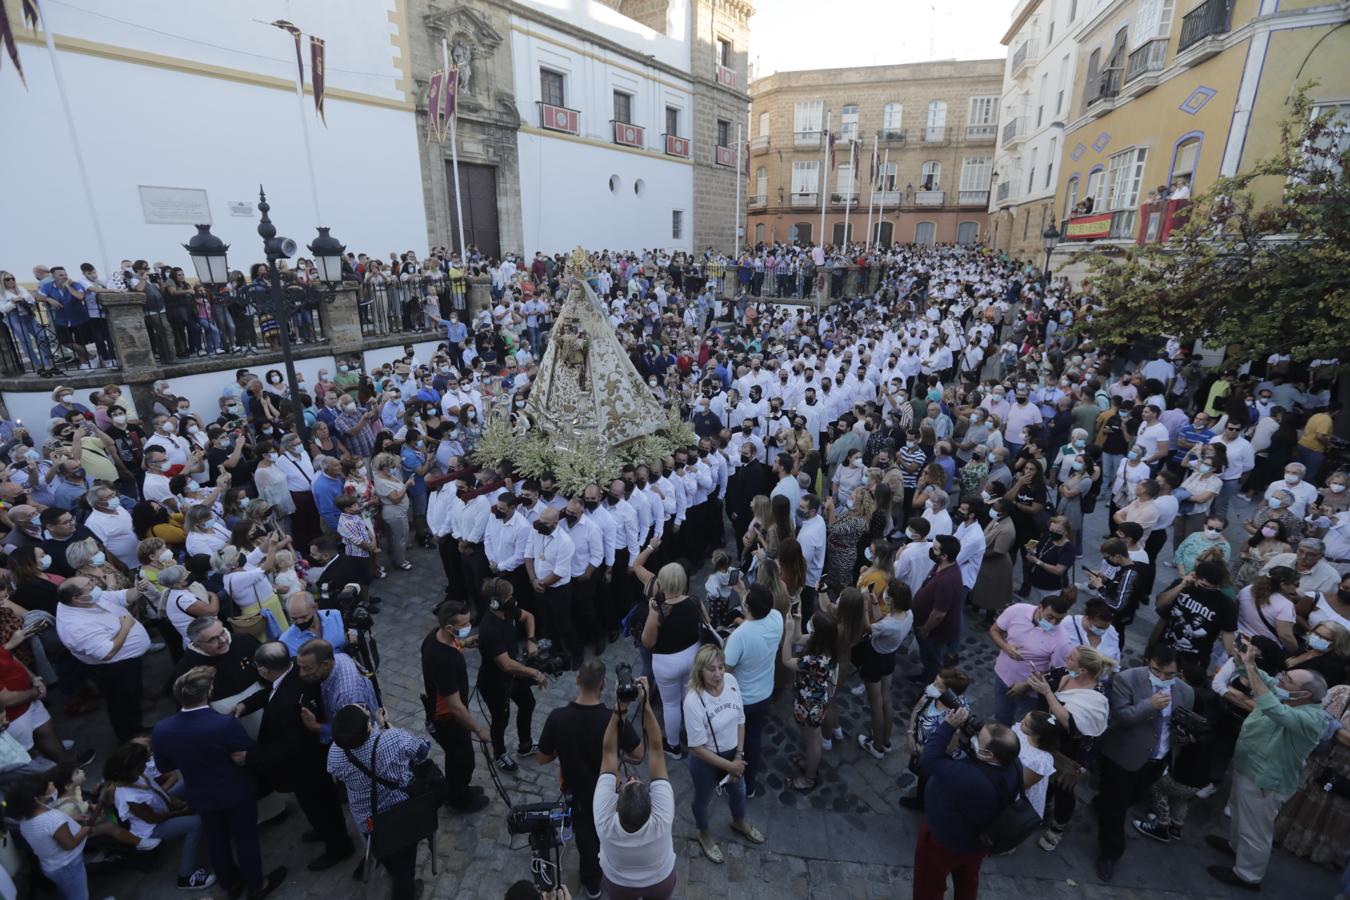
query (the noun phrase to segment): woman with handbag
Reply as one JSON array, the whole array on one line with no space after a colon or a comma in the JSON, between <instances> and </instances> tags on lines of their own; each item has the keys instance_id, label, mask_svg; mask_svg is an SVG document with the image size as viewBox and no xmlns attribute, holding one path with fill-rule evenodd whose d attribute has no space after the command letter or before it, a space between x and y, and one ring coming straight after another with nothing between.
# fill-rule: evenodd
<instances>
[{"instance_id":1,"label":"woman with handbag","mask_svg":"<svg viewBox=\"0 0 1350 900\"><path fill-rule=\"evenodd\" d=\"M733 819L731 827L753 844L764 844L765 836L745 820L746 804L744 747L746 734L744 705L736 677L727 673L722 650L714 645L703 645L695 656L688 691L682 702L689 750L688 765L694 788L692 810L698 829L698 839L705 856L714 863L722 863L725 857L710 832L708 807L715 789L725 789Z\"/></svg>"},{"instance_id":2,"label":"woman with handbag","mask_svg":"<svg viewBox=\"0 0 1350 900\"><path fill-rule=\"evenodd\" d=\"M265 609L269 611L282 631L290 627L280 601L266 573L259 568L249 564L246 556L236 546L228 545L212 556L212 568L222 573L225 590L238 612L227 619L233 631L249 634L260 641L267 641L267 629L261 613Z\"/></svg>"}]
</instances>

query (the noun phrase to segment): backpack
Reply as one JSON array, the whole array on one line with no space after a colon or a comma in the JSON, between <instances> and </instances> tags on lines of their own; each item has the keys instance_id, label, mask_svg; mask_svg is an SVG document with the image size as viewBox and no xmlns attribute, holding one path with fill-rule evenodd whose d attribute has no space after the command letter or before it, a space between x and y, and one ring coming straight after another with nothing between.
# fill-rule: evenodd
<instances>
[{"instance_id":1,"label":"backpack","mask_svg":"<svg viewBox=\"0 0 1350 900\"><path fill-rule=\"evenodd\" d=\"M1042 827L1042 820L1026 796L1022 783L1022 765L1018 763L1015 770L1018 784L1016 794L1010 797L1005 785L986 767L976 762L976 768L989 780L1000 800L999 808L978 832L979 840L991 856L1006 853L1014 849Z\"/></svg>"}]
</instances>

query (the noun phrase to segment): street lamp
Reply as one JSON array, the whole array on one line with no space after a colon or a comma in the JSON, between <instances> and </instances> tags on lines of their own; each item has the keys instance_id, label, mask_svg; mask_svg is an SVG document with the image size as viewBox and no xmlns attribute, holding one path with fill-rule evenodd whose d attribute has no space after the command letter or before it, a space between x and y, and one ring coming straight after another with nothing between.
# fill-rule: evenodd
<instances>
[{"instance_id":1,"label":"street lamp","mask_svg":"<svg viewBox=\"0 0 1350 900\"><path fill-rule=\"evenodd\" d=\"M298 248L292 239L277 236L277 229L268 216L270 207L260 184L258 208L262 216L256 232L263 240L268 269L268 283L265 293L261 287L250 286L251 300L254 306L271 316L277 324L281 350L289 387L294 431L307 443L308 435L299 399L301 393L295 370L289 334L291 318L301 307L292 300L290 291L283 291L277 261L294 256ZM307 283L303 292L298 292L302 302L315 300L330 305L336 298L336 291L342 280L342 258L346 247L329 234L329 227L318 227L318 235L308 248L314 256L323 289ZM213 288L225 284L228 279L226 260L227 245L211 233L208 225L198 225L198 234L184 246L192 258L199 280Z\"/></svg>"},{"instance_id":2,"label":"street lamp","mask_svg":"<svg viewBox=\"0 0 1350 900\"><path fill-rule=\"evenodd\" d=\"M1051 255L1061 239L1061 234L1053 223L1044 230L1042 235L1045 252L1045 263L1042 276L1042 286L1048 286L1050 275L1050 267Z\"/></svg>"}]
</instances>

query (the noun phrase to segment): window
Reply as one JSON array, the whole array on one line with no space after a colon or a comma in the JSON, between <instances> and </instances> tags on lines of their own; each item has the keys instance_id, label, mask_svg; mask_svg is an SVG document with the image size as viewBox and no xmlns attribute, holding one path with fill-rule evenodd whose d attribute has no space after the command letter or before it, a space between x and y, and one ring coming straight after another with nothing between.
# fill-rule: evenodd
<instances>
[{"instance_id":1,"label":"window","mask_svg":"<svg viewBox=\"0 0 1350 900\"><path fill-rule=\"evenodd\" d=\"M899 132L902 127L902 123L903 107L901 103L887 103L883 110L883 131L890 132Z\"/></svg>"},{"instance_id":2,"label":"window","mask_svg":"<svg viewBox=\"0 0 1350 900\"><path fill-rule=\"evenodd\" d=\"M722 38L717 38L718 51L718 61L721 66L729 68L732 66L732 45L730 41Z\"/></svg>"},{"instance_id":3,"label":"window","mask_svg":"<svg viewBox=\"0 0 1350 900\"><path fill-rule=\"evenodd\" d=\"M1094 205L1094 212L1100 212L1104 210L1103 200L1104 200L1103 192L1105 173L1102 168L1098 167L1090 172L1088 176L1087 187L1084 198L1092 198Z\"/></svg>"},{"instance_id":4,"label":"window","mask_svg":"<svg viewBox=\"0 0 1350 900\"><path fill-rule=\"evenodd\" d=\"M760 166L756 172L756 196L762 199L767 197L767 186L768 182L767 173L767 168Z\"/></svg>"},{"instance_id":5,"label":"window","mask_svg":"<svg viewBox=\"0 0 1350 900\"><path fill-rule=\"evenodd\" d=\"M992 174L992 158L984 155L979 157L965 157L963 160L959 188L961 192L973 191L978 192L988 191Z\"/></svg>"},{"instance_id":6,"label":"window","mask_svg":"<svg viewBox=\"0 0 1350 900\"><path fill-rule=\"evenodd\" d=\"M1130 41L1130 50L1135 49L1156 38L1166 38L1170 33L1170 28L1174 10L1174 0L1144 0L1140 3L1135 19L1134 31Z\"/></svg>"},{"instance_id":7,"label":"window","mask_svg":"<svg viewBox=\"0 0 1350 900\"><path fill-rule=\"evenodd\" d=\"M842 196L850 194L854 191L854 167L850 164L842 164L838 166L836 178L836 193Z\"/></svg>"},{"instance_id":8,"label":"window","mask_svg":"<svg viewBox=\"0 0 1350 900\"><path fill-rule=\"evenodd\" d=\"M1052 18L1048 25L1047 47L1052 44L1054 40L1055 24Z\"/></svg>"},{"instance_id":9,"label":"window","mask_svg":"<svg viewBox=\"0 0 1350 900\"><path fill-rule=\"evenodd\" d=\"M941 164L937 161L926 161L921 168L921 190L928 191L935 191L940 189Z\"/></svg>"},{"instance_id":10,"label":"window","mask_svg":"<svg viewBox=\"0 0 1350 900\"><path fill-rule=\"evenodd\" d=\"M897 163L891 162L887 162L880 165L881 181L881 190L886 191L895 191L897 183Z\"/></svg>"},{"instance_id":11,"label":"window","mask_svg":"<svg viewBox=\"0 0 1350 900\"><path fill-rule=\"evenodd\" d=\"M544 104L559 107L565 106L565 76L560 73L546 69L540 69L541 85L541 99Z\"/></svg>"},{"instance_id":12,"label":"window","mask_svg":"<svg viewBox=\"0 0 1350 900\"><path fill-rule=\"evenodd\" d=\"M621 91L614 91L613 96L614 120L621 123L632 124L632 107L633 99L632 95Z\"/></svg>"},{"instance_id":13,"label":"window","mask_svg":"<svg viewBox=\"0 0 1350 900\"><path fill-rule=\"evenodd\" d=\"M1182 179L1188 185L1192 184L1197 163L1201 142L1199 137L1191 137L1180 143L1176 148L1173 168L1169 185L1173 183L1178 179Z\"/></svg>"},{"instance_id":14,"label":"window","mask_svg":"<svg viewBox=\"0 0 1350 900\"><path fill-rule=\"evenodd\" d=\"M665 106L665 123L666 133L677 137L680 133L680 111L677 107Z\"/></svg>"},{"instance_id":15,"label":"window","mask_svg":"<svg viewBox=\"0 0 1350 900\"><path fill-rule=\"evenodd\" d=\"M762 244L765 240L765 226L763 223L755 224L755 239L757 244Z\"/></svg>"},{"instance_id":16,"label":"window","mask_svg":"<svg viewBox=\"0 0 1350 900\"><path fill-rule=\"evenodd\" d=\"M1084 89L1083 100L1084 104L1096 99L1100 89L1100 81L1099 76L1101 64L1101 47L1092 51L1088 58L1086 76L1084 82Z\"/></svg>"},{"instance_id":17,"label":"window","mask_svg":"<svg viewBox=\"0 0 1350 900\"><path fill-rule=\"evenodd\" d=\"M1142 183L1147 153L1146 148L1133 148L1113 155L1108 159L1107 184L1110 192L1108 202L1102 209L1112 211L1110 236L1114 238L1127 238L1133 236L1134 232L1140 188Z\"/></svg>"},{"instance_id":18,"label":"window","mask_svg":"<svg viewBox=\"0 0 1350 900\"><path fill-rule=\"evenodd\" d=\"M716 123L717 131L717 145L723 147L731 147L730 128L730 121L718 119Z\"/></svg>"},{"instance_id":19,"label":"window","mask_svg":"<svg viewBox=\"0 0 1350 900\"><path fill-rule=\"evenodd\" d=\"M1070 57L1067 53L1061 60L1058 75L1058 84L1055 108L1055 115L1061 114L1066 91L1066 85L1070 63Z\"/></svg>"},{"instance_id":20,"label":"window","mask_svg":"<svg viewBox=\"0 0 1350 900\"><path fill-rule=\"evenodd\" d=\"M1024 216L1023 223L1023 229L1022 240L1028 240L1030 221L1031 216L1030 209L1028 208Z\"/></svg>"},{"instance_id":21,"label":"window","mask_svg":"<svg viewBox=\"0 0 1350 900\"><path fill-rule=\"evenodd\" d=\"M957 235L957 243L963 245L973 244L977 242L979 234L979 223L972 221L963 221L958 224Z\"/></svg>"},{"instance_id":22,"label":"window","mask_svg":"<svg viewBox=\"0 0 1350 900\"><path fill-rule=\"evenodd\" d=\"M852 232L851 223L838 222L833 225L833 231L832 242L837 245L841 245L852 240Z\"/></svg>"},{"instance_id":23,"label":"window","mask_svg":"<svg viewBox=\"0 0 1350 900\"><path fill-rule=\"evenodd\" d=\"M1340 170L1339 157L1350 145L1350 103L1324 103L1313 106L1311 113L1313 119L1328 116L1328 127L1320 139L1309 148L1318 152L1315 164L1338 175Z\"/></svg>"},{"instance_id":24,"label":"window","mask_svg":"<svg viewBox=\"0 0 1350 900\"><path fill-rule=\"evenodd\" d=\"M672 210L672 225L671 227L672 239L679 240L683 238L683 210Z\"/></svg>"},{"instance_id":25,"label":"window","mask_svg":"<svg viewBox=\"0 0 1350 900\"><path fill-rule=\"evenodd\" d=\"M915 244L931 246L935 243L935 223L926 221L916 223L915 234Z\"/></svg>"},{"instance_id":26,"label":"window","mask_svg":"<svg viewBox=\"0 0 1350 900\"><path fill-rule=\"evenodd\" d=\"M792 183L791 188L793 194L815 194L818 190L820 161L816 160L810 161L794 161L792 171Z\"/></svg>"},{"instance_id":27,"label":"window","mask_svg":"<svg viewBox=\"0 0 1350 900\"><path fill-rule=\"evenodd\" d=\"M770 133L770 115L767 111L759 115L758 124L758 135L762 137L768 137Z\"/></svg>"},{"instance_id":28,"label":"window","mask_svg":"<svg viewBox=\"0 0 1350 900\"><path fill-rule=\"evenodd\" d=\"M1051 186L1057 150L1057 137L1052 136L1050 141L1046 172L1043 188L1048 188Z\"/></svg>"},{"instance_id":29,"label":"window","mask_svg":"<svg viewBox=\"0 0 1350 900\"><path fill-rule=\"evenodd\" d=\"M794 108L794 131L798 133L807 133L818 132L822 131L823 113L823 100L797 101Z\"/></svg>"},{"instance_id":30,"label":"window","mask_svg":"<svg viewBox=\"0 0 1350 900\"><path fill-rule=\"evenodd\" d=\"M793 242L804 245L812 243L812 224L809 222L799 222L791 226L790 231L789 239Z\"/></svg>"},{"instance_id":31,"label":"window","mask_svg":"<svg viewBox=\"0 0 1350 900\"><path fill-rule=\"evenodd\" d=\"M857 105L845 105L841 111L841 118L840 135L843 140L856 140L858 135L859 109Z\"/></svg>"},{"instance_id":32,"label":"window","mask_svg":"<svg viewBox=\"0 0 1350 900\"><path fill-rule=\"evenodd\" d=\"M1035 175L1037 164L1037 156L1038 148L1032 148L1030 156L1030 167L1026 187L1026 193L1030 193L1033 188L1035 180Z\"/></svg>"},{"instance_id":33,"label":"window","mask_svg":"<svg viewBox=\"0 0 1350 900\"><path fill-rule=\"evenodd\" d=\"M1064 217L1066 218L1073 215L1073 210L1077 206L1079 189L1080 185L1079 178L1075 176L1068 181L1066 188L1066 200L1064 210Z\"/></svg>"},{"instance_id":34,"label":"window","mask_svg":"<svg viewBox=\"0 0 1350 900\"><path fill-rule=\"evenodd\" d=\"M927 122L927 129L924 140L933 141L940 141L945 139L945 122L947 107L946 102L939 100L934 100L928 105Z\"/></svg>"},{"instance_id":35,"label":"window","mask_svg":"<svg viewBox=\"0 0 1350 900\"><path fill-rule=\"evenodd\" d=\"M969 125L995 125L998 97L992 96L977 96L971 98L970 104Z\"/></svg>"}]
</instances>

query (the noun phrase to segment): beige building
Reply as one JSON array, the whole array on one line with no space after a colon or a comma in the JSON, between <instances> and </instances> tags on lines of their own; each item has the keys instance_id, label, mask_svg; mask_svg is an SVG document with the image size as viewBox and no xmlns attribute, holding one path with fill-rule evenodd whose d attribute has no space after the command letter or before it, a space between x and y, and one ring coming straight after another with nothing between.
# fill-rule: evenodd
<instances>
[{"instance_id":1,"label":"beige building","mask_svg":"<svg viewBox=\"0 0 1350 900\"><path fill-rule=\"evenodd\" d=\"M989 59L775 73L751 83L750 179L747 201L747 241L814 241L821 236L822 190L825 194L824 235L827 243L866 239L869 201L873 204L873 238L883 243L973 242L986 239L990 184L1005 60ZM873 146L877 150L878 188L870 191ZM834 135L833 164L829 161L829 133ZM857 156L850 166L850 140Z\"/></svg>"}]
</instances>

